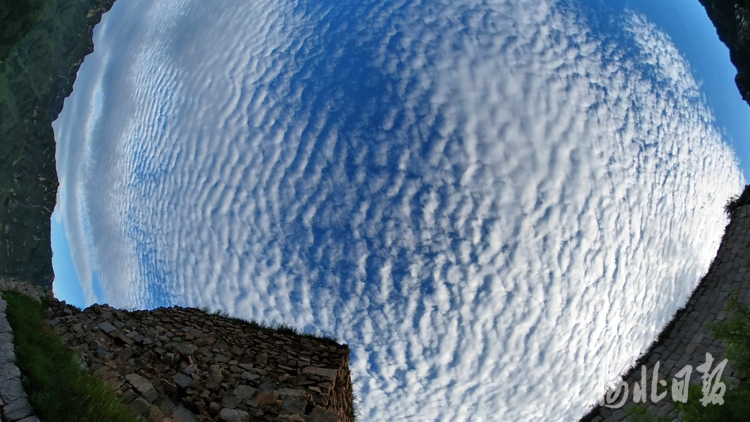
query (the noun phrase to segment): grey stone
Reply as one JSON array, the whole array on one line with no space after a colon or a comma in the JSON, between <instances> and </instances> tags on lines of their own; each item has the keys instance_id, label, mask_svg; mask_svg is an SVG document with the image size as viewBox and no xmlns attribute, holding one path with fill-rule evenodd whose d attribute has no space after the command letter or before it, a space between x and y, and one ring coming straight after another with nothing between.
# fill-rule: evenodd
<instances>
[{"instance_id":1,"label":"grey stone","mask_svg":"<svg viewBox=\"0 0 750 422\"><path fill-rule=\"evenodd\" d=\"M257 389L244 385L240 385L234 389L232 393L244 401L245 400L251 399L256 395Z\"/></svg>"},{"instance_id":2,"label":"grey stone","mask_svg":"<svg viewBox=\"0 0 750 422\"><path fill-rule=\"evenodd\" d=\"M150 403L140 397L134 400L127 405L128 409L137 416L139 416L146 412L150 407Z\"/></svg>"},{"instance_id":3,"label":"grey stone","mask_svg":"<svg viewBox=\"0 0 750 422\"><path fill-rule=\"evenodd\" d=\"M259 389L263 392L270 392L275 390L277 385L266 382L263 382L259 387Z\"/></svg>"},{"instance_id":4,"label":"grey stone","mask_svg":"<svg viewBox=\"0 0 750 422\"><path fill-rule=\"evenodd\" d=\"M668 415L674 408L674 407L671 403L667 402L663 406L659 411L657 414L657 417L664 417Z\"/></svg>"},{"instance_id":5,"label":"grey stone","mask_svg":"<svg viewBox=\"0 0 750 422\"><path fill-rule=\"evenodd\" d=\"M200 337L204 334L203 331L198 329L194 327L184 327L183 326L182 331L187 333L189 335L197 338Z\"/></svg>"},{"instance_id":6,"label":"grey stone","mask_svg":"<svg viewBox=\"0 0 750 422\"><path fill-rule=\"evenodd\" d=\"M250 422L250 415L245 411L233 409L225 408L220 411L219 416L220 420L227 422Z\"/></svg>"},{"instance_id":7,"label":"grey stone","mask_svg":"<svg viewBox=\"0 0 750 422\"><path fill-rule=\"evenodd\" d=\"M120 399L123 403L127 404L134 400L136 397L137 399L137 394L131 389L130 389L123 393L123 394L120 398Z\"/></svg>"},{"instance_id":8,"label":"grey stone","mask_svg":"<svg viewBox=\"0 0 750 422\"><path fill-rule=\"evenodd\" d=\"M109 335L116 339L121 341L124 344L128 345L132 345L134 341L124 335L119 331L112 333Z\"/></svg>"},{"instance_id":9,"label":"grey stone","mask_svg":"<svg viewBox=\"0 0 750 422\"><path fill-rule=\"evenodd\" d=\"M167 398L162 403L159 407L163 414L168 415L172 413L175 408L174 404L171 400Z\"/></svg>"},{"instance_id":10,"label":"grey stone","mask_svg":"<svg viewBox=\"0 0 750 422\"><path fill-rule=\"evenodd\" d=\"M218 384L222 382L224 377L223 377L221 369L222 368L218 365L212 365L209 367L208 374L208 378Z\"/></svg>"},{"instance_id":11,"label":"grey stone","mask_svg":"<svg viewBox=\"0 0 750 422\"><path fill-rule=\"evenodd\" d=\"M304 417L305 422L339 422L340 418L338 414L319 407L314 407L312 411L308 416Z\"/></svg>"},{"instance_id":12,"label":"grey stone","mask_svg":"<svg viewBox=\"0 0 750 422\"><path fill-rule=\"evenodd\" d=\"M323 368L311 366L307 366L309 367L304 368L302 372L308 374L312 374L321 376L326 378L333 379L336 375L338 371L337 369Z\"/></svg>"},{"instance_id":13,"label":"grey stone","mask_svg":"<svg viewBox=\"0 0 750 422\"><path fill-rule=\"evenodd\" d=\"M278 397L276 391L266 392L260 392L257 393L255 397L249 403L254 407L258 405L270 405L275 403Z\"/></svg>"},{"instance_id":14,"label":"grey stone","mask_svg":"<svg viewBox=\"0 0 750 422\"><path fill-rule=\"evenodd\" d=\"M123 360L121 361L126 361L133 357L134 353L131 349L124 349L120 351L120 358Z\"/></svg>"},{"instance_id":15,"label":"grey stone","mask_svg":"<svg viewBox=\"0 0 750 422\"><path fill-rule=\"evenodd\" d=\"M245 380L250 381L254 381L260 378L259 375L255 374L246 371L242 373L242 379Z\"/></svg>"},{"instance_id":16,"label":"grey stone","mask_svg":"<svg viewBox=\"0 0 750 422\"><path fill-rule=\"evenodd\" d=\"M12 343L6 343L4 344L0 343L0 364L13 363L15 360L15 354L14 349Z\"/></svg>"},{"instance_id":17,"label":"grey stone","mask_svg":"<svg viewBox=\"0 0 750 422\"><path fill-rule=\"evenodd\" d=\"M257 391L256 389L248 386L241 385L236 388L230 393L224 395L221 402L221 406L224 408L234 409L242 403L253 398Z\"/></svg>"},{"instance_id":18,"label":"grey stone","mask_svg":"<svg viewBox=\"0 0 750 422\"><path fill-rule=\"evenodd\" d=\"M158 397L158 393L152 384L147 380L141 376L137 374L130 374L125 376L126 379L149 403L154 401Z\"/></svg>"},{"instance_id":19,"label":"grey stone","mask_svg":"<svg viewBox=\"0 0 750 422\"><path fill-rule=\"evenodd\" d=\"M188 387L192 381L192 378L182 373L177 373L173 378L175 383L179 386L184 389Z\"/></svg>"},{"instance_id":20,"label":"grey stone","mask_svg":"<svg viewBox=\"0 0 750 422\"><path fill-rule=\"evenodd\" d=\"M281 397L305 397L306 393L304 390L293 389L289 388L281 388L277 390L277 392Z\"/></svg>"},{"instance_id":21,"label":"grey stone","mask_svg":"<svg viewBox=\"0 0 750 422\"><path fill-rule=\"evenodd\" d=\"M268 360L268 354L264 353L260 353L262 354L258 354L255 359L255 364L264 365L266 365Z\"/></svg>"},{"instance_id":22,"label":"grey stone","mask_svg":"<svg viewBox=\"0 0 750 422\"><path fill-rule=\"evenodd\" d=\"M192 412L184 407L180 406L172 409L172 418L180 422L194 422L196 419L196 415Z\"/></svg>"},{"instance_id":23,"label":"grey stone","mask_svg":"<svg viewBox=\"0 0 750 422\"><path fill-rule=\"evenodd\" d=\"M282 410L291 413L300 414L304 414L307 405L307 401L302 398L291 397L287 397L282 404Z\"/></svg>"},{"instance_id":24,"label":"grey stone","mask_svg":"<svg viewBox=\"0 0 750 422\"><path fill-rule=\"evenodd\" d=\"M0 363L0 382L3 382L9 379L13 378L17 378L21 375L19 370L15 364L11 363Z\"/></svg>"},{"instance_id":25,"label":"grey stone","mask_svg":"<svg viewBox=\"0 0 750 422\"><path fill-rule=\"evenodd\" d=\"M626 415L625 411L621 408L620 409L616 409L612 414L611 418L615 421L619 421L623 420L626 416Z\"/></svg>"},{"instance_id":26,"label":"grey stone","mask_svg":"<svg viewBox=\"0 0 750 422\"><path fill-rule=\"evenodd\" d=\"M20 378L13 378L4 382L0 383L0 397L4 402L9 403L13 402L20 399L25 399L26 396L21 383Z\"/></svg>"},{"instance_id":27,"label":"grey stone","mask_svg":"<svg viewBox=\"0 0 750 422\"><path fill-rule=\"evenodd\" d=\"M189 343L178 343L174 346L176 351L177 351L184 356L189 356L193 354L198 348L198 347L193 344Z\"/></svg>"},{"instance_id":28,"label":"grey stone","mask_svg":"<svg viewBox=\"0 0 750 422\"><path fill-rule=\"evenodd\" d=\"M117 330L113 325L108 322L104 322L98 325L101 330L108 334L113 332Z\"/></svg>"},{"instance_id":29,"label":"grey stone","mask_svg":"<svg viewBox=\"0 0 750 422\"><path fill-rule=\"evenodd\" d=\"M221 399L221 407L223 407L229 409L233 409L240 405L241 402L239 397L238 397L233 394L225 394Z\"/></svg>"},{"instance_id":30,"label":"grey stone","mask_svg":"<svg viewBox=\"0 0 750 422\"><path fill-rule=\"evenodd\" d=\"M12 333L12 329L6 318L4 314L0 314L0 333Z\"/></svg>"},{"instance_id":31,"label":"grey stone","mask_svg":"<svg viewBox=\"0 0 750 422\"><path fill-rule=\"evenodd\" d=\"M35 416L30 416L28 417L18 421L19 422L40 422L40 420Z\"/></svg>"},{"instance_id":32,"label":"grey stone","mask_svg":"<svg viewBox=\"0 0 750 422\"><path fill-rule=\"evenodd\" d=\"M33 415L33 409L25 398L23 398L10 403L3 408L3 417L8 420L12 421L16 421L27 417Z\"/></svg>"}]
</instances>

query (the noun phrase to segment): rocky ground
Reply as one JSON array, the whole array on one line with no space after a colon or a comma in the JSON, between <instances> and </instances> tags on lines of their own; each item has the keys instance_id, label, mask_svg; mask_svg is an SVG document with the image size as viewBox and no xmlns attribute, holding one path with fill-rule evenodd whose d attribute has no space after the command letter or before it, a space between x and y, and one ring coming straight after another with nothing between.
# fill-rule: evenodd
<instances>
[{"instance_id":1,"label":"rocky ground","mask_svg":"<svg viewBox=\"0 0 750 422\"><path fill-rule=\"evenodd\" d=\"M35 0L29 11L34 14L10 37L2 37L0 65L0 235L0 276L15 277L50 287L53 279L50 237L50 218L55 205L58 184L55 160L56 145L51 125L62 109L64 98L70 94L77 71L85 55L93 51L92 32L102 13L110 9L115 0ZM0 15L7 12L6 8L0 8ZM3 0L1 6L7 6L8 2Z\"/></svg>"},{"instance_id":2,"label":"rocky ground","mask_svg":"<svg viewBox=\"0 0 750 422\"><path fill-rule=\"evenodd\" d=\"M349 347L327 339L310 338L257 327L243 321L209 314L197 309L177 307L131 312L95 305L83 311L52 299L50 323L73 350L77 351L85 368L104 379L133 412L152 422L201 421L347 422L352 420L352 386L348 367ZM43 290L17 283L10 288L22 288L44 294ZM8 282L0 280L0 290L8 288ZM1 381L0 388L2 393L6 381Z\"/></svg>"},{"instance_id":3,"label":"rocky ground","mask_svg":"<svg viewBox=\"0 0 750 422\"><path fill-rule=\"evenodd\" d=\"M731 61L738 70L735 80L743 99L750 104L750 0L699 0L706 10L709 17L713 22L720 40L729 48Z\"/></svg>"},{"instance_id":4,"label":"rocky ground","mask_svg":"<svg viewBox=\"0 0 750 422\"><path fill-rule=\"evenodd\" d=\"M350 409L351 387L348 368L349 348L328 340L312 339L251 327L247 324L189 308L163 308L151 311L127 312L96 304L80 313L76 308L55 301L52 311L54 319L50 321L70 346L77 350L90 370L104 379L136 413L146 415L152 422L185 421L245 421L249 420L325 422L342 421Z\"/></svg>"},{"instance_id":5,"label":"rocky ground","mask_svg":"<svg viewBox=\"0 0 750 422\"><path fill-rule=\"evenodd\" d=\"M15 363L15 355L13 345L13 333L5 315L6 302L0 297L0 422L39 422L38 418L33 415L33 410L30 405L21 383L21 374ZM0 279L0 291L8 289L18 290L38 299L45 294L41 290L33 286Z\"/></svg>"}]
</instances>

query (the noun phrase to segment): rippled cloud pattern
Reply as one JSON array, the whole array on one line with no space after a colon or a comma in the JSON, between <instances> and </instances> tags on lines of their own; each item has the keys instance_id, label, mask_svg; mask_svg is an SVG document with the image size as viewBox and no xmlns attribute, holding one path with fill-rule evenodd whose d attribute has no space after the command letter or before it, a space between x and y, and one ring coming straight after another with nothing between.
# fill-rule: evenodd
<instances>
[{"instance_id":1,"label":"rippled cloud pattern","mask_svg":"<svg viewBox=\"0 0 750 422\"><path fill-rule=\"evenodd\" d=\"M387 0L262 0L249 2L182 0L119 0L96 31L96 52L87 58L56 127L62 211L76 267L88 298L123 307L151 307L174 304L219 308L240 317L279 322L335 336L349 344L363 421L454 421L575 420L653 338L694 287L714 256L726 221L721 208L744 182L732 150L725 144L688 65L665 34L634 11L592 11L585 3L538 0Z\"/></svg>"}]
</instances>

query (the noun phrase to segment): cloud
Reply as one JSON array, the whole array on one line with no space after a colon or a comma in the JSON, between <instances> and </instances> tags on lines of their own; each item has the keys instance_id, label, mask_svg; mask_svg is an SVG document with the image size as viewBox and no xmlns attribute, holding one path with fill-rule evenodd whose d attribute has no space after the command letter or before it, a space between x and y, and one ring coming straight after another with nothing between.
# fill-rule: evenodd
<instances>
[{"instance_id":1,"label":"cloud","mask_svg":"<svg viewBox=\"0 0 750 422\"><path fill-rule=\"evenodd\" d=\"M540 420L577 418L648 343L695 286L716 251L725 222L721 207L744 183L733 152L725 145L689 68L667 36L635 12L625 12L603 28L592 24L594 12L544 1L346 1L335 4L273 0L242 5L179 1L119 0L96 36L97 51L83 64L74 91L56 125L66 224L78 273L88 289L99 276L104 296L113 305L149 307L170 303L216 307L242 317L281 322L333 334L352 345L352 366L365 420Z\"/></svg>"}]
</instances>

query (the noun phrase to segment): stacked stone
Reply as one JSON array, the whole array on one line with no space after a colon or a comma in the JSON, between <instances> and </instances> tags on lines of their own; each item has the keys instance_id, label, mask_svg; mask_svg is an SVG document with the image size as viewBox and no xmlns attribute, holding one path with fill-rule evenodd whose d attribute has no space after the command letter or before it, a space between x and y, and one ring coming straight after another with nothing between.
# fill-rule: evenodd
<instances>
[{"instance_id":1,"label":"stacked stone","mask_svg":"<svg viewBox=\"0 0 750 422\"><path fill-rule=\"evenodd\" d=\"M52 297L50 291L40 286L30 284L26 282L17 280L13 278L6 278L0 277L0 291L17 291L31 297L35 298L39 300L43 297Z\"/></svg>"},{"instance_id":2,"label":"stacked stone","mask_svg":"<svg viewBox=\"0 0 750 422\"><path fill-rule=\"evenodd\" d=\"M38 418L33 415L33 410L23 389L21 382L21 374L15 363L15 355L13 341L13 333L5 315L6 303L0 296L0 422L39 422ZM13 282L0 279L0 291L8 290Z\"/></svg>"},{"instance_id":3,"label":"stacked stone","mask_svg":"<svg viewBox=\"0 0 750 422\"><path fill-rule=\"evenodd\" d=\"M153 422L226 421L331 422L352 420L352 389L348 366L349 348L331 340L306 337L258 327L243 321L209 314L197 309L177 307L131 312L95 305L81 312L76 308L53 300L50 321L68 345L79 353L83 365L106 382L134 412Z\"/></svg>"},{"instance_id":4,"label":"stacked stone","mask_svg":"<svg viewBox=\"0 0 750 422\"><path fill-rule=\"evenodd\" d=\"M675 375L687 365L692 365L691 383L702 385L701 374L695 369L706 362L706 352L713 356L712 371L724 358L725 343L711 337L710 324L725 320L729 316L725 305L732 292L744 301L750 301L750 205L743 205L733 212L730 223L727 227L718 252L707 273L696 289L683 309L676 315L672 329L661 334L662 340L648 351L631 371L623 377L630 387L627 403L622 408L614 409L600 406L593 409L582 421L601 422L613 422L625 420L627 408L633 405L634 384L642 382L641 365L646 365L648 394L645 406L654 416L668 416L670 420L681 421L672 405L666 398L654 404L650 399L654 367L659 363L658 379L666 381L666 385L659 386L658 394L666 392L670 398L673 379L682 380ZM730 363L724 369L723 376L734 382L740 382ZM750 197L750 189L746 188L743 197Z\"/></svg>"}]
</instances>

